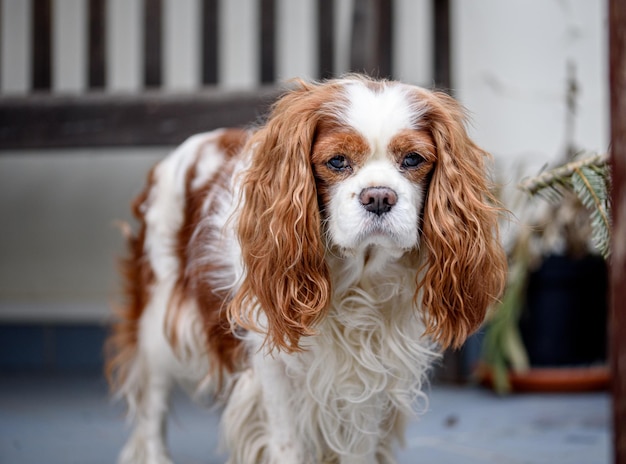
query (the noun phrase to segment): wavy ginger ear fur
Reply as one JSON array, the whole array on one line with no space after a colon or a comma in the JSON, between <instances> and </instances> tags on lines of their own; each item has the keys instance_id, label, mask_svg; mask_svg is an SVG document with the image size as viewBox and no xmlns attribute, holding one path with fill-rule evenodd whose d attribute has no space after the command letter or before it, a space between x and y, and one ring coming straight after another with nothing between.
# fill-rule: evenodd
<instances>
[{"instance_id":1,"label":"wavy ginger ear fur","mask_svg":"<svg viewBox=\"0 0 626 464\"><path fill-rule=\"evenodd\" d=\"M459 347L483 322L488 307L500 297L505 284L507 269L506 256L499 240L498 219L503 210L491 192L485 168L485 160L491 157L470 140L465 129L465 116L459 104L445 93L419 94L420 105L426 101L427 110L424 117L429 125L437 153L437 161L431 180L424 209L422 242L427 249L427 257L418 275L418 286L416 300L420 294L424 311L428 334L443 347Z\"/></svg>"},{"instance_id":2,"label":"wavy ginger ear fur","mask_svg":"<svg viewBox=\"0 0 626 464\"><path fill-rule=\"evenodd\" d=\"M322 117L328 120L332 115L324 105L340 98L329 94L338 90L333 86L299 82L299 87L283 96L274 106L267 123L253 137L246 146L253 152L251 162L243 177L237 228L245 271L241 285L227 308L231 322L250 330L267 332L266 343L270 350L275 348L288 352L300 351L299 342L300 337L315 334L315 325L325 314L331 295L330 275L325 260L325 246L321 234L321 223L315 182L310 157L317 126ZM267 317L267 327L259 327L258 312L259 307Z\"/></svg>"}]
</instances>

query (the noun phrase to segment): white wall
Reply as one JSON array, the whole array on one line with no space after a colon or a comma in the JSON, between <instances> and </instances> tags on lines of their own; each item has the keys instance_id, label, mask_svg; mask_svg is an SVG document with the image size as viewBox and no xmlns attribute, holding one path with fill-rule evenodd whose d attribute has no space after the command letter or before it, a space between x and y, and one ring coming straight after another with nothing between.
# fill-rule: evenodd
<instances>
[{"instance_id":1,"label":"white wall","mask_svg":"<svg viewBox=\"0 0 626 464\"><path fill-rule=\"evenodd\" d=\"M0 270L0 320L79 321L103 321L109 316L110 308L120 287L116 272L117 260L124 254L125 244L116 220L131 221L130 202L142 189L149 167L166 154L168 149L138 149L79 150L65 151L60 150L5 152L0 153Z\"/></svg>"},{"instance_id":2,"label":"white wall","mask_svg":"<svg viewBox=\"0 0 626 464\"><path fill-rule=\"evenodd\" d=\"M453 60L453 84L456 95L468 108L472 117L472 134L483 147L494 154L499 162L510 166L519 162L523 166L509 172L510 181L516 181L522 175L520 169L533 175L546 162L561 158L566 142L566 109L567 65L571 62L575 67L579 94L573 141L579 149L607 152L609 140L607 13L605 1L575 0L456 0L452 2Z\"/></svg>"}]
</instances>

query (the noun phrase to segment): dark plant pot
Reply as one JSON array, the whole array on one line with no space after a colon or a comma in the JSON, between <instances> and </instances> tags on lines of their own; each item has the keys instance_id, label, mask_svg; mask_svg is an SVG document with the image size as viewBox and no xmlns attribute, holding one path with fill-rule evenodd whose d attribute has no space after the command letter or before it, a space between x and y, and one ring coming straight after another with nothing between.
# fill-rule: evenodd
<instances>
[{"instance_id":1,"label":"dark plant pot","mask_svg":"<svg viewBox=\"0 0 626 464\"><path fill-rule=\"evenodd\" d=\"M577 259L564 256L548 256L539 269L530 274L528 283L525 308L520 321L520 330L532 366L565 366L599 364L606 361L607 349L607 271L606 264L602 258L595 256L587 256Z\"/></svg>"}]
</instances>

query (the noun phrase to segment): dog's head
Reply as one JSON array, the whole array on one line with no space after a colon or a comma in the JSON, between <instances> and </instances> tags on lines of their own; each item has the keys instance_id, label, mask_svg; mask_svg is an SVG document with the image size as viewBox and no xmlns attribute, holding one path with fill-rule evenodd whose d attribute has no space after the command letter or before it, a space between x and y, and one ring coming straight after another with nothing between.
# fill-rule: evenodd
<instances>
[{"instance_id":1,"label":"dog's head","mask_svg":"<svg viewBox=\"0 0 626 464\"><path fill-rule=\"evenodd\" d=\"M254 329L254 307L261 306L267 319L268 345L289 351L297 350L300 337L314 333L316 324L324 315L331 297L331 281L326 260L327 252L347 257L364 253L369 247L381 247L395 257L408 252L420 254L422 265L416 272L416 307L423 311L428 334L443 346L459 346L482 322L486 309L501 293L506 273L506 260L498 240L497 221L499 209L490 193L484 165L486 154L467 137L462 109L450 96L395 82L376 81L354 76L319 84L300 83L276 103L266 124L253 136L247 147L253 156L242 180L242 199L238 217L238 231L245 271L242 283L228 308L232 319Z\"/></svg>"}]
</instances>

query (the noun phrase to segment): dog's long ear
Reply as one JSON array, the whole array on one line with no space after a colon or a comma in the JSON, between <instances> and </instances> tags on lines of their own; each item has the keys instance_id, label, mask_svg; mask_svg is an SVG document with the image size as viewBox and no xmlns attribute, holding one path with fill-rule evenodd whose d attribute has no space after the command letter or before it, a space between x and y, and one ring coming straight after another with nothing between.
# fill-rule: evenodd
<instances>
[{"instance_id":1,"label":"dog's long ear","mask_svg":"<svg viewBox=\"0 0 626 464\"><path fill-rule=\"evenodd\" d=\"M243 257L244 275L240 287L229 306L229 315L232 321L246 328L267 333L266 342L270 349L275 348L289 352L299 350L298 342L302 336L313 334L315 324L323 317L330 298L330 276L324 257L325 247L321 234L321 220L310 156L316 130L324 100L323 86L300 83L299 88L288 93L277 102L266 125L255 134L247 146L252 152L251 162L242 179L242 193L237 221L237 231Z\"/></svg>"},{"instance_id":2,"label":"dog's long ear","mask_svg":"<svg viewBox=\"0 0 626 464\"><path fill-rule=\"evenodd\" d=\"M460 346L471 333L478 328L483 321L487 308L500 296L505 283L507 268L506 257L499 240L498 227L498 217L502 211L491 192L485 168L485 159L490 157L470 140L465 129L465 117L462 109L451 97L440 93L419 96L427 102L426 118L429 124L436 150L437 160L428 191L424 212L422 241L426 246L428 256L418 276L418 293L421 297L426 316L427 332L443 347Z\"/></svg>"}]
</instances>

